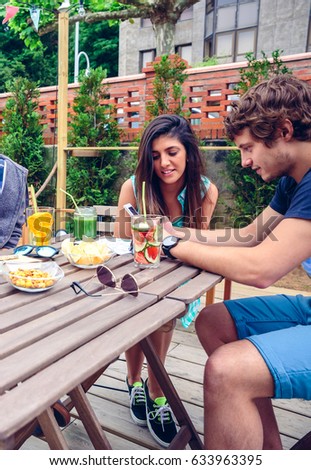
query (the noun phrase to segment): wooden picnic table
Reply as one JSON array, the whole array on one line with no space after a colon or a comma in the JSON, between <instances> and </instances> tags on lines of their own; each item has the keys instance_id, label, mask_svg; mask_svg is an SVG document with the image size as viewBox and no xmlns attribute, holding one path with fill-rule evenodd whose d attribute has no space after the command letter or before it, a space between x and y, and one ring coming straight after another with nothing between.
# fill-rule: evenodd
<instances>
[{"instance_id":1,"label":"wooden picnic table","mask_svg":"<svg viewBox=\"0 0 311 470\"><path fill-rule=\"evenodd\" d=\"M67 445L56 421L51 406L59 399L63 400L69 410L75 407L95 449L111 449L110 445L86 397L86 392L102 372L125 351L139 342L170 404L180 427L179 432L171 444L170 449L183 449L188 443L192 449L202 449L202 443L163 365L155 353L148 336L169 321L184 314L187 305L223 280L221 276L205 272L176 260L162 259L159 268L141 270L134 266L132 254L127 254L115 257L106 263L119 280L126 273L133 273L139 286L139 295L135 297L100 285L95 275L96 271L80 269L72 266L61 253L55 259L65 272L64 278L50 290L38 293L23 292L11 286L0 276L0 423L0 449L17 449L29 437L39 422L51 449L68 449ZM82 293L76 295L69 285L76 280L92 292L116 294L90 298Z\"/></svg>"}]
</instances>

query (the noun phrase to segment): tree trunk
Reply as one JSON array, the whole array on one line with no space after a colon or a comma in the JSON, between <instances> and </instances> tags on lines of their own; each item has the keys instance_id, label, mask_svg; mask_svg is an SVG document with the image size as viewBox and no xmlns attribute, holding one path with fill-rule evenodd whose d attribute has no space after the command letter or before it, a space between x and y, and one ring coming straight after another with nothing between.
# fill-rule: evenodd
<instances>
[{"instance_id":1,"label":"tree trunk","mask_svg":"<svg viewBox=\"0 0 311 470\"><path fill-rule=\"evenodd\" d=\"M156 44L156 56L159 56L173 54L175 53L174 46L174 42L175 24L167 22L168 23L161 23L153 24L153 29L155 34Z\"/></svg>"}]
</instances>

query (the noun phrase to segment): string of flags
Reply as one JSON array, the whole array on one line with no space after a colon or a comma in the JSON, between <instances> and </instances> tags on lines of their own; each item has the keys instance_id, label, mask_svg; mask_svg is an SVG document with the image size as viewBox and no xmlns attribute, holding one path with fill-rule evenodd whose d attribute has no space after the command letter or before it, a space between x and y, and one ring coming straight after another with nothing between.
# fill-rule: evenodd
<instances>
[{"instance_id":1,"label":"string of flags","mask_svg":"<svg viewBox=\"0 0 311 470\"><path fill-rule=\"evenodd\" d=\"M40 8L35 6L31 6L29 9L30 15L31 18L34 26L34 28L38 33L38 30L40 18L41 9ZM6 10L6 14L2 22L2 25L6 23L17 14L20 9L20 7L9 5L5 6Z\"/></svg>"},{"instance_id":2,"label":"string of flags","mask_svg":"<svg viewBox=\"0 0 311 470\"><path fill-rule=\"evenodd\" d=\"M6 13L5 17L2 22L2 24L4 24L9 21L9 19L13 18L18 12L19 11L19 7L15 6L6 5Z\"/></svg>"},{"instance_id":3,"label":"string of flags","mask_svg":"<svg viewBox=\"0 0 311 470\"><path fill-rule=\"evenodd\" d=\"M20 9L29 9L30 16L33 23L34 29L38 32L40 17L40 13L41 15L42 8L39 7L34 5L30 6L30 8L14 6L12 5L7 5L5 6L6 12L5 16L2 22L2 24L6 24L12 18L17 14ZM79 4L76 4L71 6L66 4L65 6L69 6L69 10L70 9L76 6L79 6L78 12L80 16L84 16L85 14L85 10L83 4L83 0L79 0ZM68 1L69 3L69 0L65 0Z\"/></svg>"}]
</instances>

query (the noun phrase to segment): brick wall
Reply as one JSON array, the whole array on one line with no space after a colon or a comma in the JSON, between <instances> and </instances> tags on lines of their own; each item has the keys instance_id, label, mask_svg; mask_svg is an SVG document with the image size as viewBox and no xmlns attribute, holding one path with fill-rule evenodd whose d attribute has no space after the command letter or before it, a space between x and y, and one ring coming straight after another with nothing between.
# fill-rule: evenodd
<instances>
[{"instance_id":1,"label":"brick wall","mask_svg":"<svg viewBox=\"0 0 311 470\"><path fill-rule=\"evenodd\" d=\"M187 70L188 77L184 84L184 93L187 97L185 108L191 111L190 117L193 127L201 139L220 139L224 137L223 118L230 108L233 99L237 98L233 88L239 80L239 68L247 66L246 62L228 64L198 68L191 68ZM131 142L143 128L147 118L145 104L152 99L152 84L154 77L154 68L150 66L145 68L141 74L123 77L110 78L105 80L109 88L109 97L106 102L114 105L116 109L116 117L123 132L122 137L122 142ZM46 126L44 132L44 140L47 145L57 143L57 86L40 88L39 110L42 124ZM304 53L281 58L285 65L292 70L294 74L304 80L311 82L311 53ZM71 107L78 85L72 84L68 86L69 118L72 113ZM2 121L2 114L8 94L0 94L0 124Z\"/></svg>"}]
</instances>

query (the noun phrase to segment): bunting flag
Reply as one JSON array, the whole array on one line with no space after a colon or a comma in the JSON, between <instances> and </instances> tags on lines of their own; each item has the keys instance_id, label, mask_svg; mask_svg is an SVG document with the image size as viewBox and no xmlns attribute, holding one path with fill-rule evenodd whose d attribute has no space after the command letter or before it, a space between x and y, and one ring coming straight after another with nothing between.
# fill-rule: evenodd
<instances>
[{"instance_id":1,"label":"bunting flag","mask_svg":"<svg viewBox=\"0 0 311 470\"><path fill-rule=\"evenodd\" d=\"M38 30L40 15L41 9L35 6L32 6L29 11L30 11L30 15L34 25L35 30L38 32Z\"/></svg>"},{"instance_id":2,"label":"bunting flag","mask_svg":"<svg viewBox=\"0 0 311 470\"><path fill-rule=\"evenodd\" d=\"M19 7L14 6L6 5L6 15L2 22L2 24L4 24L9 21L9 19L13 18L17 13L19 11Z\"/></svg>"}]
</instances>

